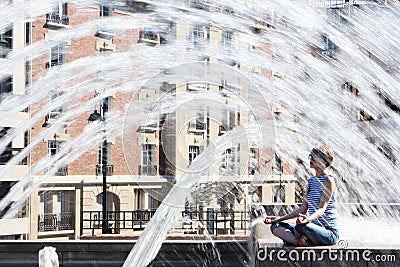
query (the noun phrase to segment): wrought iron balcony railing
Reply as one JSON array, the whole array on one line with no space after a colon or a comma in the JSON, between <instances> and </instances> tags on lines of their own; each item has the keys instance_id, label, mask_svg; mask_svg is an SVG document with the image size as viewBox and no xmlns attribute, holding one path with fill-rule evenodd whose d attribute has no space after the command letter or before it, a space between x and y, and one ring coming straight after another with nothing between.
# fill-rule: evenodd
<instances>
[{"instance_id":1,"label":"wrought iron balcony railing","mask_svg":"<svg viewBox=\"0 0 400 267\"><path fill-rule=\"evenodd\" d=\"M55 174L55 175L60 176L67 176L68 174L68 167L66 166L62 166L64 167L60 167Z\"/></svg>"},{"instance_id":2,"label":"wrought iron balcony railing","mask_svg":"<svg viewBox=\"0 0 400 267\"><path fill-rule=\"evenodd\" d=\"M245 234L250 224L250 214L246 211L237 211L226 209L216 210L212 208L208 208L207 210L186 210L181 212L182 220L181 226L175 226L174 230L182 230L184 234L202 234L207 231L208 234L216 236L222 234L234 235L238 231ZM120 211L108 211L107 214L108 223L112 234L118 234L122 230L132 229L135 231L142 231L147 225L156 212L155 208L146 210ZM102 211L83 211L83 230L90 230L94 236L96 228L97 229L101 230L103 221L102 218Z\"/></svg>"},{"instance_id":3,"label":"wrought iron balcony railing","mask_svg":"<svg viewBox=\"0 0 400 267\"><path fill-rule=\"evenodd\" d=\"M61 15L61 16L57 13L51 13L46 15L46 22L48 23L52 23L62 25L68 25L69 23L69 17L66 15Z\"/></svg>"},{"instance_id":4,"label":"wrought iron balcony railing","mask_svg":"<svg viewBox=\"0 0 400 267\"><path fill-rule=\"evenodd\" d=\"M106 175L109 176L113 175L114 170L114 166L112 164L110 165L105 165L105 167ZM102 175L103 173L103 166L102 164L98 164L97 166L96 164L96 173L97 177L98 175Z\"/></svg>"},{"instance_id":5,"label":"wrought iron balcony railing","mask_svg":"<svg viewBox=\"0 0 400 267\"><path fill-rule=\"evenodd\" d=\"M70 213L66 213L52 214L51 213L43 214L38 215L38 231L40 232L55 231L70 230L74 230L74 215L71 211Z\"/></svg>"}]
</instances>

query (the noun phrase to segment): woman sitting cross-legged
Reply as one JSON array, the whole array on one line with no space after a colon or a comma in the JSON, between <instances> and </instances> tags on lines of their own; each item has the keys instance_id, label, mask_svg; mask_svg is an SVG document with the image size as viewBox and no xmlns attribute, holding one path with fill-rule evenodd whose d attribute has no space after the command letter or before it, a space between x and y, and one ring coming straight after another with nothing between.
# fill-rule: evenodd
<instances>
[{"instance_id":1,"label":"woman sitting cross-legged","mask_svg":"<svg viewBox=\"0 0 400 267\"><path fill-rule=\"evenodd\" d=\"M333 245L337 243L339 239L339 235L337 218L336 197L336 180L333 176L325 174L325 169L331 165L334 159L334 152L327 146L321 146L312 149L310 156L309 154L310 163L310 167L314 169L316 174L310 178L305 189L306 196L304 198L300 208L283 217L269 216L264 219L264 223L271 224L271 230L274 235L280 238L287 243L299 246L310 246ZM282 221L297 218L296 224L287 223Z\"/></svg>"}]
</instances>

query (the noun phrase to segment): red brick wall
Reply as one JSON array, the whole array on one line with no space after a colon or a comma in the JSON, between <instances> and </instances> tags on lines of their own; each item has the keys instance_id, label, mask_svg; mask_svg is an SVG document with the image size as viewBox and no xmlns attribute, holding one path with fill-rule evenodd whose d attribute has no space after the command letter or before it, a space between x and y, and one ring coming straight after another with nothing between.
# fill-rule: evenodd
<instances>
[{"instance_id":1,"label":"red brick wall","mask_svg":"<svg viewBox=\"0 0 400 267\"><path fill-rule=\"evenodd\" d=\"M96 40L99 38L94 35L71 40L70 44L67 48L67 63L79 59L95 55L100 52L96 50ZM75 161L68 166L68 175L95 175L95 165L98 164L98 147L95 147L92 151L85 153ZM72 4L68 4L69 25L74 28L90 20L99 18L99 8L83 8ZM117 52L128 51L130 47L136 44L139 37L139 29L135 29L124 32L117 32L113 42L116 46ZM122 138L117 137L112 149L112 162L114 165L114 174L129 174L124 155L123 150ZM88 122L87 119L92 111L81 114L70 120L65 132L75 139L81 133ZM49 51L46 54L32 61L32 81L35 82L46 72L46 64L49 58ZM32 32L34 43L43 40L47 31L45 15L33 22ZM112 100L112 109L121 110L124 115L125 109L131 98L131 94L126 94L118 93ZM31 161L33 165L42 158L47 156L47 142L43 141L31 151ZM32 140L34 140L42 130L44 119L31 129ZM43 104L48 103L49 99L44 99L42 103L36 103L31 107L32 117L41 109ZM137 166L140 164L140 150L133 153L134 157L130 159L130 165ZM81 99L82 103L88 101L93 98L95 87L92 92L88 92L86 96ZM135 128L132 132L132 142L137 143L138 134ZM90 79L94 78L95 74L91 74L83 79ZM113 15L123 16L116 12ZM137 168L133 167L132 170L137 172ZM127 80L131 78L127 76Z\"/></svg>"}]
</instances>

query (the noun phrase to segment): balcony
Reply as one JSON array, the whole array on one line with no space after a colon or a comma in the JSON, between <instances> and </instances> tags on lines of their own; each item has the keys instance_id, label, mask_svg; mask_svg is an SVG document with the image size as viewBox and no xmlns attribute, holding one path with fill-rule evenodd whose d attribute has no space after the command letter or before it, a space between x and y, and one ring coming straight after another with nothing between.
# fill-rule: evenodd
<instances>
[{"instance_id":1,"label":"balcony","mask_svg":"<svg viewBox=\"0 0 400 267\"><path fill-rule=\"evenodd\" d=\"M223 235L246 235L250 222L250 217L248 211L237 211L224 209L216 210L210 208L206 210L187 210L181 211L182 223L174 227L174 231L178 231L184 234L202 234L207 233L214 236ZM157 210L151 209L147 210L115 211L107 211L107 218L113 234L119 234L123 230L127 230L140 231L144 230ZM83 211L83 228L84 232L89 233L93 236L101 231L102 221L102 211Z\"/></svg>"},{"instance_id":2,"label":"balcony","mask_svg":"<svg viewBox=\"0 0 400 267\"><path fill-rule=\"evenodd\" d=\"M155 209L150 209L146 210L120 211L107 211L107 220L112 233L116 234L120 233L120 230L127 229L139 230L143 230L147 225L150 221L154 215L156 211ZM103 221L102 218L102 211L83 211L83 230L91 230L92 235L95 236L95 229L101 229Z\"/></svg>"},{"instance_id":3,"label":"balcony","mask_svg":"<svg viewBox=\"0 0 400 267\"><path fill-rule=\"evenodd\" d=\"M58 168L56 172L55 171L54 176L67 176L68 174L68 168L67 166L63 166L63 167ZM47 168L43 170L46 172L52 171L52 170L51 166L50 168Z\"/></svg>"},{"instance_id":4,"label":"balcony","mask_svg":"<svg viewBox=\"0 0 400 267\"><path fill-rule=\"evenodd\" d=\"M114 170L114 166L112 165L105 165L106 175L109 176L113 175ZM102 166L103 166L102 164L98 164L97 166L96 164L96 176L102 175L103 174L103 170Z\"/></svg>"},{"instance_id":5,"label":"balcony","mask_svg":"<svg viewBox=\"0 0 400 267\"><path fill-rule=\"evenodd\" d=\"M66 166L62 166L64 167L60 167L55 174L57 176L67 176L68 174L68 167Z\"/></svg>"},{"instance_id":6,"label":"balcony","mask_svg":"<svg viewBox=\"0 0 400 267\"><path fill-rule=\"evenodd\" d=\"M138 171L139 175L157 176L157 165L139 165L139 169Z\"/></svg>"},{"instance_id":7,"label":"balcony","mask_svg":"<svg viewBox=\"0 0 400 267\"><path fill-rule=\"evenodd\" d=\"M51 214L52 213L42 214L38 215L38 231L41 232L57 231L74 230L74 214L71 212L67 213Z\"/></svg>"},{"instance_id":8,"label":"balcony","mask_svg":"<svg viewBox=\"0 0 400 267\"><path fill-rule=\"evenodd\" d=\"M140 37L139 42L144 43L150 44L151 45L155 45L159 44L159 38L158 34L152 31L146 31L142 30L140 33Z\"/></svg>"},{"instance_id":9,"label":"balcony","mask_svg":"<svg viewBox=\"0 0 400 267\"><path fill-rule=\"evenodd\" d=\"M48 26L59 27L64 27L68 25L69 23L69 17L66 15L61 15L61 16L57 13L51 13L46 15L46 23Z\"/></svg>"}]
</instances>

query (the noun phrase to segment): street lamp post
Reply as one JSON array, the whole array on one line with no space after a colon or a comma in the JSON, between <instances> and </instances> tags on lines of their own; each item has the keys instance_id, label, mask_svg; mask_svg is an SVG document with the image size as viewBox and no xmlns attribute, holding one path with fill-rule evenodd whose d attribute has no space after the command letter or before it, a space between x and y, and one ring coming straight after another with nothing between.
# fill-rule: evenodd
<instances>
[{"instance_id":1,"label":"street lamp post","mask_svg":"<svg viewBox=\"0 0 400 267\"><path fill-rule=\"evenodd\" d=\"M102 178L103 176L102 183L102 234L107 234L111 233L110 229L108 225L107 202L107 141L105 132L104 128L104 139L102 143L102 157L101 162ZM89 116L88 121L92 121L101 120L104 124L106 114L108 111L108 98L104 98L100 106L101 110L101 115L96 110Z\"/></svg>"}]
</instances>

